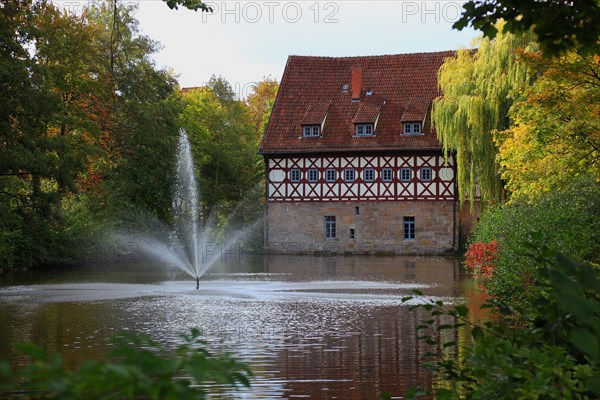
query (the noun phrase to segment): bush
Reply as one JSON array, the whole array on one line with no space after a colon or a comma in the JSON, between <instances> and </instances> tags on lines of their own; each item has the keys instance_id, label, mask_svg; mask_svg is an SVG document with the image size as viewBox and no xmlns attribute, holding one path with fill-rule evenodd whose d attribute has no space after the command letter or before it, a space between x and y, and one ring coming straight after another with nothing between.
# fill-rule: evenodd
<instances>
[{"instance_id":1,"label":"bush","mask_svg":"<svg viewBox=\"0 0 600 400\"><path fill-rule=\"evenodd\" d=\"M213 355L204 348L205 343L199 339L200 332L193 328L189 334L182 335L184 343L176 348L174 355L170 355L166 350L145 336L128 335L115 339L116 348L108 354L108 360L102 361L93 360L84 362L79 368L73 371L65 370L62 357L58 354L48 355L39 346L32 344L22 344L19 349L31 358L31 363L20 370L12 371L7 362L0 362L0 398L55 399L134 399L138 398L155 399L203 399L206 395L206 388L202 384L209 383L224 384L234 387L238 385L249 386L249 379L252 375L248 367L227 355Z\"/></svg>"},{"instance_id":2,"label":"bush","mask_svg":"<svg viewBox=\"0 0 600 400\"><path fill-rule=\"evenodd\" d=\"M486 243L478 242L470 243L465 254L465 265L473 271L476 278L491 278L498 255L499 246L497 241L493 241Z\"/></svg>"},{"instance_id":3,"label":"bush","mask_svg":"<svg viewBox=\"0 0 600 400\"><path fill-rule=\"evenodd\" d=\"M588 263L579 263L543 246L535 251L532 261L542 266L544 278L542 291L548 293L548 301L537 301L538 312L533 317L514 306L492 299L484 307L491 309L496 317L492 321L474 323L469 320L467 307L461 305L449 307L437 300L419 306L430 312L433 318L416 327L422 332L420 338L432 344L438 360L430 364L442 379L449 381L449 386L438 388L435 394L437 399L583 399L600 398L600 332L600 274L598 269ZM472 339L470 343L450 337L448 341L439 343L444 336L431 331L435 319L441 316L453 316L456 322L437 327L457 332L466 328ZM455 348L454 358L441 357L448 348ZM417 398L422 392L413 391L409 398ZM515 314L522 318L520 324L515 325Z\"/></svg>"},{"instance_id":4,"label":"bush","mask_svg":"<svg viewBox=\"0 0 600 400\"><path fill-rule=\"evenodd\" d=\"M486 284L489 293L504 302L524 305L528 298L547 297L543 290L533 294L528 292L542 286L535 283L543 277L539 266L530 255L530 250L526 244L536 240L530 234L537 231L538 243L547 245L575 260L597 263L600 256L600 185L589 178L581 178L575 182L564 192L551 192L544 194L536 204L516 203L494 207L486 211L477 225L469 240L472 245L478 242L487 243L494 241L500 243L493 276Z\"/></svg>"}]
</instances>

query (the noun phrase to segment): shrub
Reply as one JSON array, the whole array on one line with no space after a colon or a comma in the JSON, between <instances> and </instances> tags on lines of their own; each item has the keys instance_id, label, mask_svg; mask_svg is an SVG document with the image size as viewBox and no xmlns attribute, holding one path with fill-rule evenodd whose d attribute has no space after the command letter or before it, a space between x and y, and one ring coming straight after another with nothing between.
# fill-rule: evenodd
<instances>
[{"instance_id":1,"label":"shrub","mask_svg":"<svg viewBox=\"0 0 600 400\"><path fill-rule=\"evenodd\" d=\"M499 247L493 277L485 283L490 294L504 302L533 307L533 304L525 304L528 298L545 298L546 294L541 290L534 294L528 292L544 286L537 285L538 281L544 279L540 265L530 256L531 252L527 246L532 240L549 246L577 261L586 261L598 263L600 255L600 185L589 178L581 178L573 183L565 192L550 192L543 195L537 203L512 203L508 205L492 207L485 212L470 238L471 245L478 242L487 243L497 240ZM531 237L531 232L537 232L537 239Z\"/></svg>"},{"instance_id":2,"label":"shrub","mask_svg":"<svg viewBox=\"0 0 600 400\"><path fill-rule=\"evenodd\" d=\"M249 379L252 374L248 367L227 355L214 355L205 349L205 343L199 339L200 332L193 328L190 333L182 335L183 344L176 348L174 355L170 355L166 350L146 336L126 335L115 340L115 349L109 353L108 359L103 361L93 360L84 362L79 368L73 371L67 371L64 367L62 358L59 354L48 355L39 346L32 344L22 344L19 349L31 358L31 363L20 370L12 371L7 362L0 362L0 398L57 399L134 399L138 398L153 399L202 399L206 397L206 387L200 385L207 383L225 384L234 387L238 385L249 386Z\"/></svg>"},{"instance_id":3,"label":"shrub","mask_svg":"<svg viewBox=\"0 0 600 400\"><path fill-rule=\"evenodd\" d=\"M460 305L448 307L441 302L431 300L426 304L414 306L423 308L431 313L432 318L417 327L421 334L420 338L432 344L438 360L429 364L449 385L437 389L435 395L437 399L577 399L600 398L600 332L600 271L588 263L579 263L543 246L535 251L532 261L543 266L545 280L539 281L540 289L548 294L548 301L537 301L538 313L533 317L514 306L492 299L486 305L496 316L494 320L473 323L469 318L467 307ZM456 322L438 326L439 330L450 330L460 337L460 330L467 329L472 339L469 343L451 336L445 341L441 341L445 336L431 330L439 316L453 316ZM442 357L449 347L456 350L454 357ZM519 326L514 324L514 313L524 318ZM413 390L408 398L416 398L424 392Z\"/></svg>"},{"instance_id":4,"label":"shrub","mask_svg":"<svg viewBox=\"0 0 600 400\"><path fill-rule=\"evenodd\" d=\"M498 255L498 242L493 240L488 243L478 242L470 243L465 254L465 265L471 269L476 277L483 278L490 278L492 275Z\"/></svg>"}]
</instances>

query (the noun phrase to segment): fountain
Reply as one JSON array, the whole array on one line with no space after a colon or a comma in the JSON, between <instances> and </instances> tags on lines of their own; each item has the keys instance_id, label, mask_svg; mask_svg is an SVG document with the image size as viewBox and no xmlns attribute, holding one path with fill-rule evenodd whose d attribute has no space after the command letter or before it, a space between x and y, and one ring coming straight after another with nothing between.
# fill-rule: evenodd
<instances>
[{"instance_id":1,"label":"fountain","mask_svg":"<svg viewBox=\"0 0 600 400\"><path fill-rule=\"evenodd\" d=\"M173 228L168 228L156 221L152 221L154 231L151 235L142 233L133 235L129 234L114 234L110 237L120 243L134 244L135 248L142 253L166 264L175 267L189 275L196 280L196 290L200 285L200 278L221 256L221 251L215 251L215 247L226 248L237 242L257 225L259 220L246 229L238 232L220 243L213 242L212 230L207 221L200 221L198 186L195 178L193 157L189 139L185 131L181 130L177 147L176 178L172 203L173 223ZM160 232L167 233L160 238Z\"/></svg>"},{"instance_id":2,"label":"fountain","mask_svg":"<svg viewBox=\"0 0 600 400\"><path fill-rule=\"evenodd\" d=\"M187 263L192 272L192 276L196 278L197 282L197 290L199 287L199 278L205 271L199 257L199 223L198 212L199 208L198 191L194 171L193 157L190 143L187 135L183 129L181 129L177 149L176 182L172 206L176 229L175 233L178 238L182 239L188 256Z\"/></svg>"}]
</instances>

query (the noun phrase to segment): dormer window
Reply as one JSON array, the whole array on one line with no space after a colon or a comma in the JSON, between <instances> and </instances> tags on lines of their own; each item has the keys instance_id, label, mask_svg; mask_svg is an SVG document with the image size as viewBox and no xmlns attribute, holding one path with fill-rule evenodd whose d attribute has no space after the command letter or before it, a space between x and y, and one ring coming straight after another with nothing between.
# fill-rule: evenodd
<instances>
[{"instance_id":1,"label":"dormer window","mask_svg":"<svg viewBox=\"0 0 600 400\"><path fill-rule=\"evenodd\" d=\"M358 136L372 136L373 134L373 124L356 124L355 127L355 135Z\"/></svg>"},{"instance_id":2,"label":"dormer window","mask_svg":"<svg viewBox=\"0 0 600 400\"><path fill-rule=\"evenodd\" d=\"M418 135L422 134L421 126L421 122L411 122L409 123L404 123L403 126L403 134L406 135Z\"/></svg>"},{"instance_id":3,"label":"dormer window","mask_svg":"<svg viewBox=\"0 0 600 400\"><path fill-rule=\"evenodd\" d=\"M303 137L319 137L321 132L321 128L320 125L306 125L304 126L303 127Z\"/></svg>"}]
</instances>

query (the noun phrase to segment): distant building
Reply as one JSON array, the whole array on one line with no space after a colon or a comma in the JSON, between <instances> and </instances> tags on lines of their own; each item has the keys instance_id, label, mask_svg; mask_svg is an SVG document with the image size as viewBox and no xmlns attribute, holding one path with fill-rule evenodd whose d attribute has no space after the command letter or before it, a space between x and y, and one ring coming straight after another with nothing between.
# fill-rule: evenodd
<instances>
[{"instance_id":1,"label":"distant building","mask_svg":"<svg viewBox=\"0 0 600 400\"><path fill-rule=\"evenodd\" d=\"M453 56L454 52L443 52L342 58L290 56L283 75L270 120L260 147L266 166L266 199L265 246L277 252L307 252L425 254L451 253L458 245L460 217L456 193L454 159L444 159L441 145L431 127L430 116L432 101L440 94L437 83L437 72L445 58Z\"/></svg>"}]
</instances>

